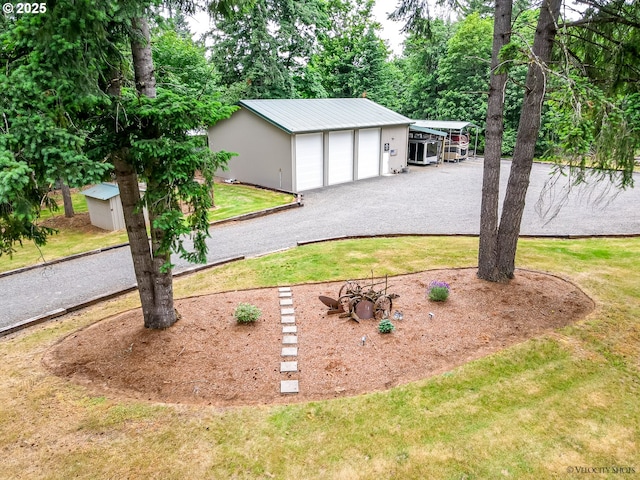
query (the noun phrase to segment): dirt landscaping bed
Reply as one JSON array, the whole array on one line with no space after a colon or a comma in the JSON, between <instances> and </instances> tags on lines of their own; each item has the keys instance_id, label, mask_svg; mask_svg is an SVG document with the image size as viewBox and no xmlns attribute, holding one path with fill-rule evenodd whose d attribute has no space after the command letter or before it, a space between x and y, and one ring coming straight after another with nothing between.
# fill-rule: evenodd
<instances>
[{"instance_id":1,"label":"dirt landscaping bed","mask_svg":"<svg viewBox=\"0 0 640 480\"><path fill-rule=\"evenodd\" d=\"M594 302L575 285L552 275L520 270L509 284L496 284L478 280L474 269L435 270L389 278L389 292L400 294L392 309L401 311L404 318L394 322L396 329L392 334L379 334L376 320L355 321L327 314L327 308L318 299L319 294L336 298L342 282L292 286L298 339L298 373L280 373L282 328L277 288L227 292L179 300L175 305L183 318L171 328L162 332L144 329L141 310L134 310L106 319L65 338L48 351L42 362L54 373L86 386L93 393L159 402L201 404L220 406L284 403L335 398L386 389L444 372L467 362L584 318L594 307ZM238 325L231 314L240 301L251 303L261 308L262 316L255 324ZM427 298L426 289L432 280L447 281L451 286L451 295L445 303L434 303ZM300 393L291 395L280 395L280 380L299 379Z\"/></svg>"}]
</instances>

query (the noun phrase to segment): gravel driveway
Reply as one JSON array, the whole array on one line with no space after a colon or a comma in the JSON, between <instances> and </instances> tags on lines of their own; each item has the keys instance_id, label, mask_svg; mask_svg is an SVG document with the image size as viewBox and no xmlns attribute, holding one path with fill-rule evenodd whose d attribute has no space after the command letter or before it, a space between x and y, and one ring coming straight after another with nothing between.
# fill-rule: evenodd
<instances>
[{"instance_id":1,"label":"gravel driveway","mask_svg":"<svg viewBox=\"0 0 640 480\"><path fill-rule=\"evenodd\" d=\"M410 173L370 179L307 192L304 196L305 207L251 220L212 227L208 260L214 262L240 255L251 256L295 246L299 242L339 236L401 233L444 234L478 234L479 226L482 174L482 159L471 159L461 163L422 167L412 166ZM135 284L130 250L126 247L0 278L0 328L61 308L68 308L96 297L117 291ZM575 189L566 195L566 182L557 185L545 198L544 207L563 205L559 213L549 221L538 214L536 205L549 177L550 165L534 164L521 233L525 235L591 235L640 234L640 188L617 193L601 184L589 188ZM509 162L503 162L501 183L503 194L508 174ZM176 271L184 270L190 265L176 259Z\"/></svg>"}]
</instances>

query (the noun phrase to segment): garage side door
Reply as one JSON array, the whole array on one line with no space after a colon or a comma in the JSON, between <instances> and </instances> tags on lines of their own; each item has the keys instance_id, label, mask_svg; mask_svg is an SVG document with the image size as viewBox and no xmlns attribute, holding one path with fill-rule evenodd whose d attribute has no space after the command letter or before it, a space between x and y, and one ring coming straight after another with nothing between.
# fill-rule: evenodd
<instances>
[{"instance_id":1,"label":"garage side door","mask_svg":"<svg viewBox=\"0 0 640 480\"><path fill-rule=\"evenodd\" d=\"M358 179L368 178L378 176L380 172L380 129L365 129L359 130L357 176Z\"/></svg>"},{"instance_id":2,"label":"garage side door","mask_svg":"<svg viewBox=\"0 0 640 480\"><path fill-rule=\"evenodd\" d=\"M329 185L353 181L353 131L347 131L329 132L329 139L328 174L328 181Z\"/></svg>"},{"instance_id":3,"label":"garage side door","mask_svg":"<svg viewBox=\"0 0 640 480\"><path fill-rule=\"evenodd\" d=\"M323 157L323 137L322 133L315 133L311 134L296 135L296 191L302 191L322 187L324 178Z\"/></svg>"}]
</instances>

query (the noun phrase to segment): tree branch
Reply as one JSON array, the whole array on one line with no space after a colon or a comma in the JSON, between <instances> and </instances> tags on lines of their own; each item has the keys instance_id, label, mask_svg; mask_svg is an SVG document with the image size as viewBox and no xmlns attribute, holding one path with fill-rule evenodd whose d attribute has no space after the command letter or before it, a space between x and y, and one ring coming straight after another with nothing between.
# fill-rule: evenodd
<instances>
[{"instance_id":1,"label":"tree branch","mask_svg":"<svg viewBox=\"0 0 640 480\"><path fill-rule=\"evenodd\" d=\"M594 25L594 24L598 24L602 25L611 23L624 25L633 27L634 28L640 28L640 22L636 22L619 16L614 16L610 17L595 17L585 18L570 22L564 23L559 24L559 28L570 28Z\"/></svg>"}]
</instances>

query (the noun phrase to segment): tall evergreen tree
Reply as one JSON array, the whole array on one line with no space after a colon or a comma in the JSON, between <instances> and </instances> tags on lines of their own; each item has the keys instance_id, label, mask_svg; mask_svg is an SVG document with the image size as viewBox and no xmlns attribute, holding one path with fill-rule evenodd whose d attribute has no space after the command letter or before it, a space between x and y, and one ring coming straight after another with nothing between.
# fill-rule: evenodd
<instances>
[{"instance_id":1,"label":"tall evergreen tree","mask_svg":"<svg viewBox=\"0 0 640 480\"><path fill-rule=\"evenodd\" d=\"M314 46L317 30L325 24L326 16L322 2L318 0L256 0L214 14L215 27L211 34L214 41L212 52L212 59L220 75L221 82L228 88L227 97L234 102L242 97L251 98L291 98L296 95L294 79L308 61Z\"/></svg>"},{"instance_id":2,"label":"tall evergreen tree","mask_svg":"<svg viewBox=\"0 0 640 480\"><path fill-rule=\"evenodd\" d=\"M619 186L624 187L632 182L633 153L638 144L638 132L634 135L628 125L625 112L610 101L598 102L599 95L591 96L596 111L605 106L611 111L597 122L575 129L582 119L580 105L584 82L571 75L577 56L569 53L571 49L565 40L573 35L566 36L568 25L560 32L558 28L562 0L544 0L540 10L533 45L526 53L529 60L524 97L507 189L495 243L481 241L479 276L488 280L503 281L513 277L515 268L515 258L531 167L541 126L542 108L548 87L560 85L561 89L554 94L570 98L565 105L571 113L557 127L567 130L577 143L588 148L593 170L597 174L604 173L620 179ZM598 39L611 39L598 23L586 19L591 15L587 11L587 16L571 26L589 25L591 31L595 28ZM624 61L611 71L604 62L599 65L609 72L602 76L614 86ZM560 70L551 63L561 57L561 52L572 57L569 69ZM637 30L628 32L616 40L614 51L630 36L637 36ZM582 63L581 76L598 79L588 70L598 63L589 65ZM599 4L599 9L607 15L612 5ZM503 56L508 59L511 55L509 47L503 47ZM631 20L627 17L627 24L635 29L640 25ZM558 78L563 78L560 83L556 80L549 82L548 78L554 74ZM481 219L481 225L490 218L484 215ZM597 138L597 131L608 133ZM570 154L571 142L565 145L570 148L564 154ZM562 47L554 51L553 47L558 44ZM581 135L572 135L577 129ZM609 19L602 24L608 25Z\"/></svg>"},{"instance_id":3,"label":"tall evergreen tree","mask_svg":"<svg viewBox=\"0 0 640 480\"><path fill-rule=\"evenodd\" d=\"M427 37L417 34L411 34L405 42L404 53L406 61L403 69L408 86L402 99L401 112L411 118L420 119L435 119L439 118L437 103L441 86L438 81L438 71L440 63L445 57L447 52L447 44L453 33L453 28L452 24L439 19L434 19L431 28L431 34Z\"/></svg>"},{"instance_id":4,"label":"tall evergreen tree","mask_svg":"<svg viewBox=\"0 0 640 480\"><path fill-rule=\"evenodd\" d=\"M23 84L6 101L5 130L0 151L0 201L12 228L1 232L4 248L11 247L16 240L31 238L43 243L48 232L33 226L39 207L36 195L47 194L47 179L63 176L79 184L113 173L119 186L145 323L148 328L167 328L177 320L173 299L170 254L174 250L191 261L204 261L208 230L207 211L211 201L209 191L215 169L225 163L230 154L214 154L204 147L202 141L188 135L191 129L212 124L233 111L210 96L195 97L188 89L157 87L147 19L150 7L139 2L79 1L59 0L43 15L11 19L0 41L3 63L7 66L0 76L0 85ZM188 252L182 243L186 234L193 235L194 251ZM151 239L150 245L142 209L149 211ZM203 173L204 185L194 180L195 171ZM190 205L190 215L184 215L180 203ZM146 194L140 195L139 180L146 183ZM41 122L43 128L33 129L33 121Z\"/></svg>"},{"instance_id":5,"label":"tall evergreen tree","mask_svg":"<svg viewBox=\"0 0 640 480\"><path fill-rule=\"evenodd\" d=\"M511 42L512 0L496 0L495 7L490 83L487 112L486 129L486 143L484 155L483 184L481 207L481 219L479 243L478 277L483 278L493 278L497 263L498 247L498 223L500 168L502 152L504 117L504 103L507 81L507 71L501 64L500 53L503 48Z\"/></svg>"},{"instance_id":6,"label":"tall evergreen tree","mask_svg":"<svg viewBox=\"0 0 640 480\"><path fill-rule=\"evenodd\" d=\"M349 98L365 96L384 105L391 106L396 100L397 94L393 89L395 72L388 60L390 52L384 42L378 35L380 24L374 20L372 9L374 5L374 0L332 0L327 3L331 27L318 35L319 50L312 58L307 70L319 74L321 84L327 96L337 98L344 97Z\"/></svg>"},{"instance_id":7,"label":"tall evergreen tree","mask_svg":"<svg viewBox=\"0 0 640 480\"><path fill-rule=\"evenodd\" d=\"M531 60L526 80L524 97L517 137L503 208L497 235L497 251L494 267L488 275L479 277L494 281L502 281L513 278L515 270L515 259L531 169L535 152L535 148L540 128L543 102L544 102L548 64L552 59L552 54L562 0L544 0L540 10L539 18L531 54Z\"/></svg>"},{"instance_id":8,"label":"tall evergreen tree","mask_svg":"<svg viewBox=\"0 0 640 480\"><path fill-rule=\"evenodd\" d=\"M109 168L100 161L90 162L84 153L88 126L80 121L96 102L94 94L98 89L99 69L95 58L84 58L82 50L95 44L94 40L83 39L80 33L80 18L85 17L84 31L99 38L101 30L96 25L96 19L101 13L99 8L93 10L85 3L79 2L74 10L62 18L54 8L38 15L0 16L0 63L4 66L0 71L0 111L2 115L0 125L0 255L13 253L15 245L25 240L32 240L38 245L43 245L53 230L37 225L40 208L56 208L55 203L48 193L58 179L63 178L70 186L78 187L87 182L100 180ZM108 44L102 51L108 55Z\"/></svg>"}]
</instances>

